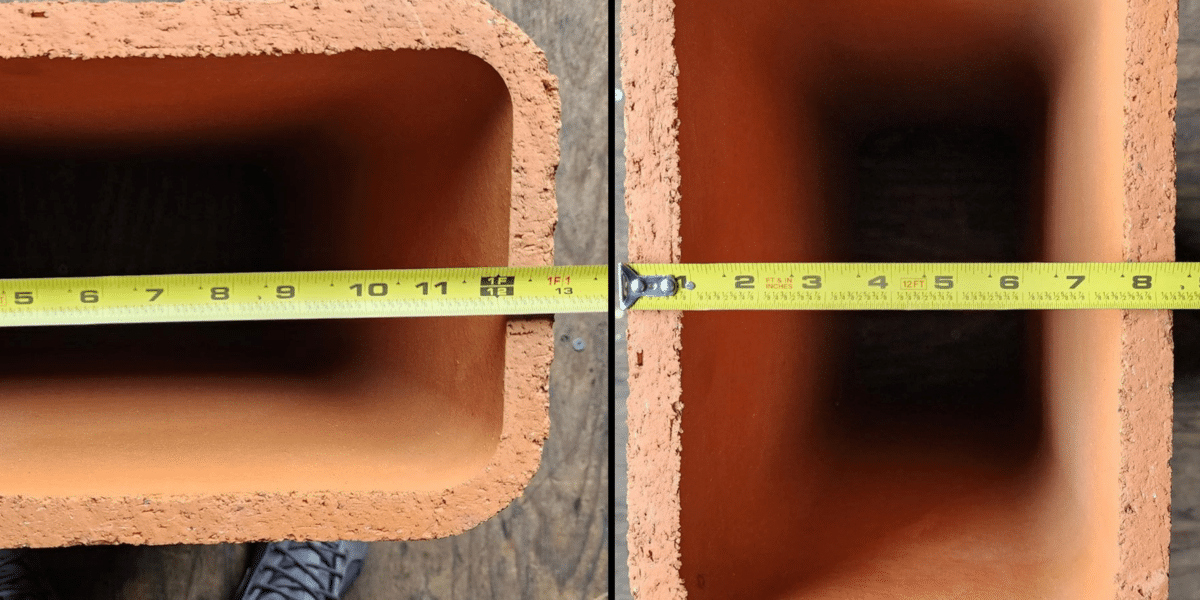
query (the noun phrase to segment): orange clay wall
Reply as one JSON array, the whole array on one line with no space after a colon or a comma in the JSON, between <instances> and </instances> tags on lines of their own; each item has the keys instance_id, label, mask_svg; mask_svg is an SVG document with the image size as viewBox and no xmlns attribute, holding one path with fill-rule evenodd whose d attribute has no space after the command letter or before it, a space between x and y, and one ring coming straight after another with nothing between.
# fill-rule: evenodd
<instances>
[{"instance_id":1,"label":"orange clay wall","mask_svg":"<svg viewBox=\"0 0 1200 600\"><path fill-rule=\"evenodd\" d=\"M630 572L637 598L738 598L991 597L1054 598L1165 597L1169 485L1171 351L1168 312L1088 311L1056 313L853 313L805 312L630 314ZM933 0L902 4L867 0L817 5L635 0L624 4L622 13L631 262L1087 261L1173 259L1174 7L1164 2L988 2ZM904 351L906 333L930 352Z\"/></svg>"}]
</instances>

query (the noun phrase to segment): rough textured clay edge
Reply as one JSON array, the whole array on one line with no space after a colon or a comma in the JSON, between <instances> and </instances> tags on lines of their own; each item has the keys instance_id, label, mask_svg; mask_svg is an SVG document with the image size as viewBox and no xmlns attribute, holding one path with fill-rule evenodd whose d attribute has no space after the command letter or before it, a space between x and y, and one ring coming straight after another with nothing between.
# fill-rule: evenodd
<instances>
[{"instance_id":1,"label":"rough textured clay edge","mask_svg":"<svg viewBox=\"0 0 1200 600\"><path fill-rule=\"evenodd\" d=\"M43 57L70 59L311 53L331 54L351 50L427 49L450 48L468 52L488 62L506 82L513 106L512 197L509 231L509 265L551 265L556 208L554 193L560 119L557 79L549 72L545 56L519 28L485 2L474 0L299 0L283 2L242 2L191 0L183 3L32 3L0 5L0 58ZM493 516L520 494L537 469L549 427L549 365L553 354L551 322L549 318L514 318L508 322L504 379L504 418L499 444L488 465L467 481L443 491L427 493L356 492L288 493L244 493L212 496L66 497L0 496L0 546L52 546L72 544L138 543L147 544L235 542L274 539L422 539L458 534ZM46 18L29 18L35 11L45 12Z\"/></svg>"},{"instance_id":2,"label":"rough textured clay edge","mask_svg":"<svg viewBox=\"0 0 1200 600\"><path fill-rule=\"evenodd\" d=\"M684 598L687 594L679 574L679 480L682 401L680 385L681 313L633 313L628 316L630 371L628 417L629 572L634 596L644 599ZM1119 566L1115 579L1117 598L1166 599L1170 526L1170 475L1173 355L1170 311L1125 311L1122 323L1122 379L1119 393L1121 426L1120 515L1118 540ZM680 260L680 237L677 87L678 64L673 49L673 0L624 0L621 11L623 88L626 95L626 206L629 216L631 262L670 262ZM1175 186L1174 128L1178 6L1169 0L1127 0L1124 151L1125 212L1124 257L1130 261L1174 261Z\"/></svg>"},{"instance_id":3,"label":"rough textured clay edge","mask_svg":"<svg viewBox=\"0 0 1200 600\"><path fill-rule=\"evenodd\" d=\"M630 586L635 597L646 599L682 598L687 594L680 576L680 471L682 398L680 364L682 316L680 312L628 312L629 397L628 402L628 535ZM622 85L625 94L626 154L625 202L629 221L629 254L631 262L671 263L680 260L680 180L678 146L677 80L678 65L674 51L674 0L623 0L620 12Z\"/></svg>"},{"instance_id":4,"label":"rough textured clay edge","mask_svg":"<svg viewBox=\"0 0 1200 600\"><path fill-rule=\"evenodd\" d=\"M1118 533L1119 569L1116 575L1117 598L1160 600L1167 598L1170 528L1173 356L1171 311L1125 311L1122 321L1122 375L1119 403L1121 429L1120 486L1120 517ZM1175 257L1175 126L1178 32L1178 3L1171 0L1127 0L1124 125L1124 260L1129 261L1173 261Z\"/></svg>"}]
</instances>

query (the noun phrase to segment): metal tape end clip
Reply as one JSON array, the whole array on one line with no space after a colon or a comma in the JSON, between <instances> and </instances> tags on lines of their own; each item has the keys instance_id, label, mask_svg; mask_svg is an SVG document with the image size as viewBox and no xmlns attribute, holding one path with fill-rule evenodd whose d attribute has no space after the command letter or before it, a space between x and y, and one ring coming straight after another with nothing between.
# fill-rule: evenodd
<instances>
[{"instance_id":1,"label":"metal tape end clip","mask_svg":"<svg viewBox=\"0 0 1200 600\"><path fill-rule=\"evenodd\" d=\"M667 297L674 296L677 291L677 283L672 275L640 275L627 264L621 263L619 267L620 281L620 300L619 305L622 310L629 310L640 297Z\"/></svg>"}]
</instances>

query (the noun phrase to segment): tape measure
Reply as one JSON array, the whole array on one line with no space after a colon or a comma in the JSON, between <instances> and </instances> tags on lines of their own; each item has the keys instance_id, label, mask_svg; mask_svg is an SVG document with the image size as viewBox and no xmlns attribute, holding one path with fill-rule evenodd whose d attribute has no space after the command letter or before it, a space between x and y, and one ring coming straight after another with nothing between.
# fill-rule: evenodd
<instances>
[{"instance_id":1,"label":"tape measure","mask_svg":"<svg viewBox=\"0 0 1200 600\"><path fill-rule=\"evenodd\" d=\"M606 311L609 306L607 266L586 266L510 267L121 276L0 280L0 326L437 316L557 314ZM619 308L638 310L933 310L1200 309L1200 263L718 263L620 265Z\"/></svg>"},{"instance_id":2,"label":"tape measure","mask_svg":"<svg viewBox=\"0 0 1200 600\"><path fill-rule=\"evenodd\" d=\"M639 310L926 310L1189 309L1200 308L1200 263L733 263L725 264L646 264L620 265L621 308Z\"/></svg>"},{"instance_id":3,"label":"tape measure","mask_svg":"<svg viewBox=\"0 0 1200 600\"><path fill-rule=\"evenodd\" d=\"M603 266L546 266L400 270L332 271L126 276L0 280L0 326L63 325L167 322L477 315L507 315L602 312L608 309L608 269Z\"/></svg>"}]
</instances>

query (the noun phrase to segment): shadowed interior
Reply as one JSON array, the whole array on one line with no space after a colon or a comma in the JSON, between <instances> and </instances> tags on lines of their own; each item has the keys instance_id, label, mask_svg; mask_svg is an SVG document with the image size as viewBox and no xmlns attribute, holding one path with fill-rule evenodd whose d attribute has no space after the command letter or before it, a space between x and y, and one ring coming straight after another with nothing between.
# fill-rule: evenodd
<instances>
[{"instance_id":1,"label":"shadowed interior","mask_svg":"<svg viewBox=\"0 0 1200 600\"><path fill-rule=\"evenodd\" d=\"M513 115L506 85L488 63L462 52L401 50L317 55L253 56L223 58L17 59L0 62L0 277L491 266L507 264ZM499 440L503 411L504 317L468 317L0 329L0 495L96 495L344 490L441 490L473 476L488 462Z\"/></svg>"},{"instance_id":2,"label":"shadowed interior","mask_svg":"<svg viewBox=\"0 0 1200 600\"><path fill-rule=\"evenodd\" d=\"M1117 407L1120 319L1119 312L963 312L693 312L683 318L682 382L681 573L690 598L1022 597L1110 598L1116 561ZM703 0L678 2L675 12L679 84L682 262L988 262L1120 260L1123 27L1119 8L1086 1L990 3L967 0L926 0L908 4L866 0L798 5L780 0L737 5Z\"/></svg>"}]
</instances>

